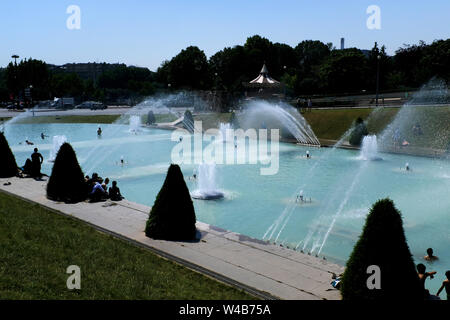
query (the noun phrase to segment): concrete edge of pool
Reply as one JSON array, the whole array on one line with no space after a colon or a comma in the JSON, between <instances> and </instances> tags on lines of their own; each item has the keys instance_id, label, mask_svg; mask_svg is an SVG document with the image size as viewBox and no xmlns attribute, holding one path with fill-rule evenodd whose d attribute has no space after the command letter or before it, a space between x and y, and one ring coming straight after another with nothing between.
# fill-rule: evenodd
<instances>
[{"instance_id":1,"label":"concrete edge of pool","mask_svg":"<svg viewBox=\"0 0 450 320\"><path fill-rule=\"evenodd\" d=\"M317 300L341 300L340 292L330 286L332 273L343 273L343 267L315 257L206 224L197 221L197 228L201 235L199 242L181 242L154 240L145 236L144 230L150 207L125 200L118 202L111 202L66 204L48 200L45 195L46 181L37 181L33 179L13 178L0 178L0 190L31 202L36 203L57 212L86 222L97 229L152 251L165 258L170 259L187 267L244 290L262 299ZM12 182L5 187L4 182Z\"/></svg>"}]
</instances>

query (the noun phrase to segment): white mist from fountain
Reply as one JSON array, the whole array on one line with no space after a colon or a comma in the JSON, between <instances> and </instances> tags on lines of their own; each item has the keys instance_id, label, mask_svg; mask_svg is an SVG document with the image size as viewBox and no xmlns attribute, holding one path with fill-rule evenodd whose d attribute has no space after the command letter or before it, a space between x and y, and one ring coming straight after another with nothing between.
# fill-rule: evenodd
<instances>
[{"instance_id":1,"label":"white mist from fountain","mask_svg":"<svg viewBox=\"0 0 450 320\"><path fill-rule=\"evenodd\" d=\"M382 158L378 156L378 150L377 139L376 135L369 135L364 137L362 143L361 148L361 152L359 158L359 159L366 160L374 161L378 160L382 160Z\"/></svg>"},{"instance_id":2,"label":"white mist from fountain","mask_svg":"<svg viewBox=\"0 0 450 320\"><path fill-rule=\"evenodd\" d=\"M130 116L129 125L129 132L136 134L136 133L141 131L141 116L139 115L132 115Z\"/></svg>"},{"instance_id":3,"label":"white mist from fountain","mask_svg":"<svg viewBox=\"0 0 450 320\"><path fill-rule=\"evenodd\" d=\"M130 130L132 129L131 124L132 118L147 114L151 110L156 114L166 115L167 114L172 114L176 119L183 115L185 109L181 108L178 109L170 106L179 106L190 94L182 92L180 93L150 97L132 108L124 114L111 125L105 125L102 127L103 131L102 136L108 138L118 138L123 136L123 127L116 125L129 125ZM82 158L86 160L81 164L86 168L86 173L91 173L116 150L120 147L120 144L112 146L104 147L102 142L100 140L97 146L90 149L87 154L83 154Z\"/></svg>"},{"instance_id":4,"label":"white mist from fountain","mask_svg":"<svg viewBox=\"0 0 450 320\"><path fill-rule=\"evenodd\" d=\"M50 162L54 162L56 158L58 152L60 148L67 140L66 136L62 135L58 136L53 136L53 146L51 150L50 149L50 153L48 161Z\"/></svg>"},{"instance_id":5,"label":"white mist from fountain","mask_svg":"<svg viewBox=\"0 0 450 320\"><path fill-rule=\"evenodd\" d=\"M197 172L197 189L192 192L191 194L194 199L205 200L210 200L219 199L224 197L224 193L219 190L217 186L216 175L216 168L215 164L211 163L203 163L199 165Z\"/></svg>"},{"instance_id":6,"label":"white mist from fountain","mask_svg":"<svg viewBox=\"0 0 450 320\"><path fill-rule=\"evenodd\" d=\"M222 136L222 140L224 143L229 141L230 139L230 137L228 137L228 131L226 131L231 129L231 124L229 123L220 123L219 127L219 131L220 131Z\"/></svg>"},{"instance_id":7,"label":"white mist from fountain","mask_svg":"<svg viewBox=\"0 0 450 320\"><path fill-rule=\"evenodd\" d=\"M352 128L349 128L346 133L343 134L341 138L333 147L329 149L322 155L316 160L312 167L308 170L307 174L303 177L303 181L307 181L301 185L290 198L289 204L285 208L279 216L266 231L263 236L263 240L271 241L276 234L274 241L277 242L284 229L288 223L295 209L299 205L296 201L297 197L301 191L305 190L308 183L309 179L313 178L315 174L317 169L336 151L338 147L340 147L350 134L352 132Z\"/></svg>"},{"instance_id":8,"label":"white mist from fountain","mask_svg":"<svg viewBox=\"0 0 450 320\"><path fill-rule=\"evenodd\" d=\"M298 143L316 146L320 146L320 143L310 126L300 113L290 105L286 103L273 103L261 100L257 100L246 103L243 107L244 111L240 116L239 122L244 129L253 128L253 129L262 127L264 129L278 128L282 131L287 131L296 139Z\"/></svg>"}]
</instances>

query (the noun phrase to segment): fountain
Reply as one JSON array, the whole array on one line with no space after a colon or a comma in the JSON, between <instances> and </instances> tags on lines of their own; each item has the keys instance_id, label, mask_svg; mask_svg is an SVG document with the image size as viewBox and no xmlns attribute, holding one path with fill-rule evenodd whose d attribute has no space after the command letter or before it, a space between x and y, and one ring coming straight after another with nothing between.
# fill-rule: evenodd
<instances>
[{"instance_id":1,"label":"fountain","mask_svg":"<svg viewBox=\"0 0 450 320\"><path fill-rule=\"evenodd\" d=\"M300 144L316 146L320 147L320 143L310 126L299 112L289 104L281 102L277 103L273 103L261 100L255 100L247 103L243 106L244 110L240 116L239 123L242 128L246 130L250 128L255 129L279 129L281 137L288 139L295 139Z\"/></svg>"},{"instance_id":2,"label":"fountain","mask_svg":"<svg viewBox=\"0 0 450 320\"><path fill-rule=\"evenodd\" d=\"M197 189L192 192L191 194L194 199L207 200L211 200L223 198L224 196L223 192L219 191L216 185L216 168L214 164L203 163L199 165L197 175Z\"/></svg>"},{"instance_id":3,"label":"fountain","mask_svg":"<svg viewBox=\"0 0 450 320\"><path fill-rule=\"evenodd\" d=\"M375 161L382 160L382 158L377 155L378 148L377 143L377 139L376 135L368 135L363 138L361 149L360 159L365 160Z\"/></svg>"},{"instance_id":4,"label":"fountain","mask_svg":"<svg viewBox=\"0 0 450 320\"><path fill-rule=\"evenodd\" d=\"M60 136L53 136L53 146L51 150L50 151L50 155L48 161L50 162L54 162L56 158L58 152L60 148L67 140L66 136L62 135Z\"/></svg>"},{"instance_id":5,"label":"fountain","mask_svg":"<svg viewBox=\"0 0 450 320\"><path fill-rule=\"evenodd\" d=\"M129 126L129 132L137 134L136 133L142 130L140 129L141 123L141 117L138 115L132 115L131 117L130 115Z\"/></svg>"},{"instance_id":6,"label":"fountain","mask_svg":"<svg viewBox=\"0 0 450 320\"><path fill-rule=\"evenodd\" d=\"M231 129L231 127L230 123L220 123L219 128L220 131L222 136L222 140L225 144L229 139L227 135L227 130Z\"/></svg>"}]
</instances>

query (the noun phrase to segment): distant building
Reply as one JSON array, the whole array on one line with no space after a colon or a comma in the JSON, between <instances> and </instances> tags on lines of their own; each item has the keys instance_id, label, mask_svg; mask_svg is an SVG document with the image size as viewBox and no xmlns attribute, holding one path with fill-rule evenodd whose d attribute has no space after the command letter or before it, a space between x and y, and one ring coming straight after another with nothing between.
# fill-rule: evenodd
<instances>
[{"instance_id":1,"label":"distant building","mask_svg":"<svg viewBox=\"0 0 450 320\"><path fill-rule=\"evenodd\" d=\"M341 50L344 50L345 48L345 39L343 38L341 38Z\"/></svg>"},{"instance_id":2,"label":"distant building","mask_svg":"<svg viewBox=\"0 0 450 320\"><path fill-rule=\"evenodd\" d=\"M246 98L280 99L284 99L285 95L285 89L284 85L280 82L270 77L268 70L265 64L264 64L258 76L254 79L247 83L247 82L242 83L245 89L245 94Z\"/></svg>"}]
</instances>

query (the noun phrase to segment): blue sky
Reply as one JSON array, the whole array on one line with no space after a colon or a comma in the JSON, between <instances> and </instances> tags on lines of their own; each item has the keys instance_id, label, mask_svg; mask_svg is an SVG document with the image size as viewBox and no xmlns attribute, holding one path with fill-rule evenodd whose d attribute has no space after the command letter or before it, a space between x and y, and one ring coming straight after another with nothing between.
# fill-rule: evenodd
<instances>
[{"instance_id":1,"label":"blue sky","mask_svg":"<svg viewBox=\"0 0 450 320\"><path fill-rule=\"evenodd\" d=\"M339 48L341 36L346 39L346 47L370 49L375 41L386 46L389 54L393 54L402 44L413 44L423 40L429 43L436 39L450 39L450 0L407 1L403 0L324 0L320 1L300 0L167 0L163 1L141 0L120 1L116 0L52 0L16 0L0 2L0 66L6 66L12 54L44 60L49 63L58 64L74 62L117 62L148 67L155 71L161 62L174 56L182 49L190 45L196 45L205 52L208 57L225 47L244 43L247 37L258 34L276 42L287 43L293 47L303 40L311 39L331 42ZM69 5L78 5L81 10L81 30L68 30L65 24L69 16L65 11ZM381 10L381 30L369 30L366 26L368 5L378 5Z\"/></svg>"}]
</instances>

